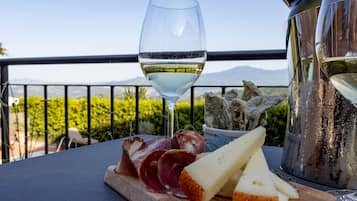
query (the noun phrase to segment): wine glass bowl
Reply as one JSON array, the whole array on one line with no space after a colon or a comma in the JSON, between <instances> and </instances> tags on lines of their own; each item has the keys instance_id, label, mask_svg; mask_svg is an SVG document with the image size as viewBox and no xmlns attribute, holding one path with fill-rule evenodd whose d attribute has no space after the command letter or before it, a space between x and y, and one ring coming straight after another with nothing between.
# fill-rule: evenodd
<instances>
[{"instance_id":1,"label":"wine glass bowl","mask_svg":"<svg viewBox=\"0 0 357 201\"><path fill-rule=\"evenodd\" d=\"M176 101L191 87L201 74L206 60L206 55L205 32L199 4L196 0L150 0L142 28L139 51L139 61L143 72L145 76L150 82L155 90L167 101L169 110L168 121L168 136L171 137L174 131L173 120L174 117L173 112Z\"/></svg>"},{"instance_id":2,"label":"wine glass bowl","mask_svg":"<svg viewBox=\"0 0 357 201\"><path fill-rule=\"evenodd\" d=\"M315 39L316 55L322 70L329 79L335 88L346 98L351 101L354 106L357 107L357 0L323 0L320 9L317 23ZM337 189L337 190L328 191L338 198L336 200L347 201L357 201L357 190L349 190ZM347 156L353 153L355 148L352 143L351 149L351 153L346 153ZM352 160L347 162L351 169L354 165ZM354 135L350 140L354 143L355 137ZM342 136L346 138L350 136Z\"/></svg>"},{"instance_id":3,"label":"wine glass bowl","mask_svg":"<svg viewBox=\"0 0 357 201\"><path fill-rule=\"evenodd\" d=\"M320 10L318 20L316 32L316 51L317 57L323 71L337 90L345 97L348 99L356 106L357 102L357 0L323 0Z\"/></svg>"}]
</instances>

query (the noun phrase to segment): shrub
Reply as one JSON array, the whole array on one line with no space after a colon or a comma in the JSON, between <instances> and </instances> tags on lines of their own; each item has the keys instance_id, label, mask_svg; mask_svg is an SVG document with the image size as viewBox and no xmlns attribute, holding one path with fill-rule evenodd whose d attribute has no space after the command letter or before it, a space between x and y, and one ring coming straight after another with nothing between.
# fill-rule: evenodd
<instances>
[{"instance_id":1,"label":"shrub","mask_svg":"<svg viewBox=\"0 0 357 201\"><path fill-rule=\"evenodd\" d=\"M268 123L266 127L267 131L267 135L266 139L265 144L275 146L283 146L286 129L287 114L288 108L288 103L285 101L267 111L268 117Z\"/></svg>"},{"instance_id":2,"label":"shrub","mask_svg":"<svg viewBox=\"0 0 357 201\"><path fill-rule=\"evenodd\" d=\"M110 128L110 98L92 97L91 102L91 133L92 137L102 141L108 140L112 137L117 138L127 136L134 133L135 126L135 100L131 99L115 99L114 104L114 120L115 132L111 135ZM267 137L266 144L271 145L280 146L283 144L287 109L287 104L283 103L268 111L268 116ZM48 118L49 136L50 140L54 140L64 135L65 131L65 119L64 98L51 98L48 102ZM159 136L162 132L162 99L144 99L139 101L139 117L140 121L149 122L154 125L151 133ZM28 100L29 133L34 137L44 137L44 102L42 98L38 97L29 97ZM72 99L68 99L68 117L69 127L76 127L80 131L82 135L87 135L87 102L86 98ZM182 129L190 125L190 102L177 102L175 110L175 129ZM195 122L193 126L197 131L201 132L204 121L204 102L202 98L195 100ZM20 104L12 110L23 111L23 100L20 100Z\"/></svg>"}]
</instances>

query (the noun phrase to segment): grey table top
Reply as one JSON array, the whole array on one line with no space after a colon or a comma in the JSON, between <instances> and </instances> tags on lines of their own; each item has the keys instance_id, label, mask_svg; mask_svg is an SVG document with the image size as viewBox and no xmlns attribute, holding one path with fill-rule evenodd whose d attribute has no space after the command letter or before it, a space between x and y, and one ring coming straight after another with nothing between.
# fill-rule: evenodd
<instances>
[{"instance_id":1,"label":"grey table top","mask_svg":"<svg viewBox=\"0 0 357 201\"><path fill-rule=\"evenodd\" d=\"M112 141L96 144L89 146L73 149L67 151L21 161L0 165L0 201L82 201L109 201L126 200L103 183L103 180L106 169L109 165L115 164L119 161L121 154L121 147L122 139ZM271 169L279 169L282 155L282 149L275 147L264 147L264 151L268 162ZM153 137L148 135L140 135L145 139L149 139ZM307 182L303 181L301 183Z\"/></svg>"}]
</instances>

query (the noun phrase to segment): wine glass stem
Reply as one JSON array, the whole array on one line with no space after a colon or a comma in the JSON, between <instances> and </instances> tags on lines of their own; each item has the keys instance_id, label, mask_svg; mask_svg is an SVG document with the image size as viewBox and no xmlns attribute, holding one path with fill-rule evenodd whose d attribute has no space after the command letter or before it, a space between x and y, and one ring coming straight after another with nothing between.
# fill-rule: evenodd
<instances>
[{"instance_id":1,"label":"wine glass stem","mask_svg":"<svg viewBox=\"0 0 357 201\"><path fill-rule=\"evenodd\" d=\"M174 112L175 102L173 102L167 101L168 105L168 115L167 130L168 128L167 133L167 137L172 138L174 134Z\"/></svg>"}]
</instances>

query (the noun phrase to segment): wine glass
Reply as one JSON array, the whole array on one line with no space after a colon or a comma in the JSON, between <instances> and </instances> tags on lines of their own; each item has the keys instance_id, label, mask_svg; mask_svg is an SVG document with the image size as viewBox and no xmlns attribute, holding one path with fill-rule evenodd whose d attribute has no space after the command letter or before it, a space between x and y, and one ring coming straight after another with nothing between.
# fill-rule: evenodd
<instances>
[{"instance_id":1,"label":"wine glass","mask_svg":"<svg viewBox=\"0 0 357 201\"><path fill-rule=\"evenodd\" d=\"M150 0L143 25L141 35L139 54L139 60L143 73L160 95L166 100L169 110L167 132L168 137L172 137L174 132L174 109L176 101L191 87L201 74L206 60L206 54L205 31L200 9L199 4L196 0Z\"/></svg>"},{"instance_id":2,"label":"wine glass","mask_svg":"<svg viewBox=\"0 0 357 201\"><path fill-rule=\"evenodd\" d=\"M357 0L323 0L321 6L318 18L316 33L316 51L317 57L323 71L337 90L357 107Z\"/></svg>"},{"instance_id":3,"label":"wine glass","mask_svg":"<svg viewBox=\"0 0 357 201\"><path fill-rule=\"evenodd\" d=\"M323 71L337 90L345 97L350 100L355 107L357 107L357 0L323 0L320 9L317 24L315 41L317 58ZM345 189L339 189L337 190L327 191L336 196L338 201L357 201L357 190Z\"/></svg>"}]
</instances>

